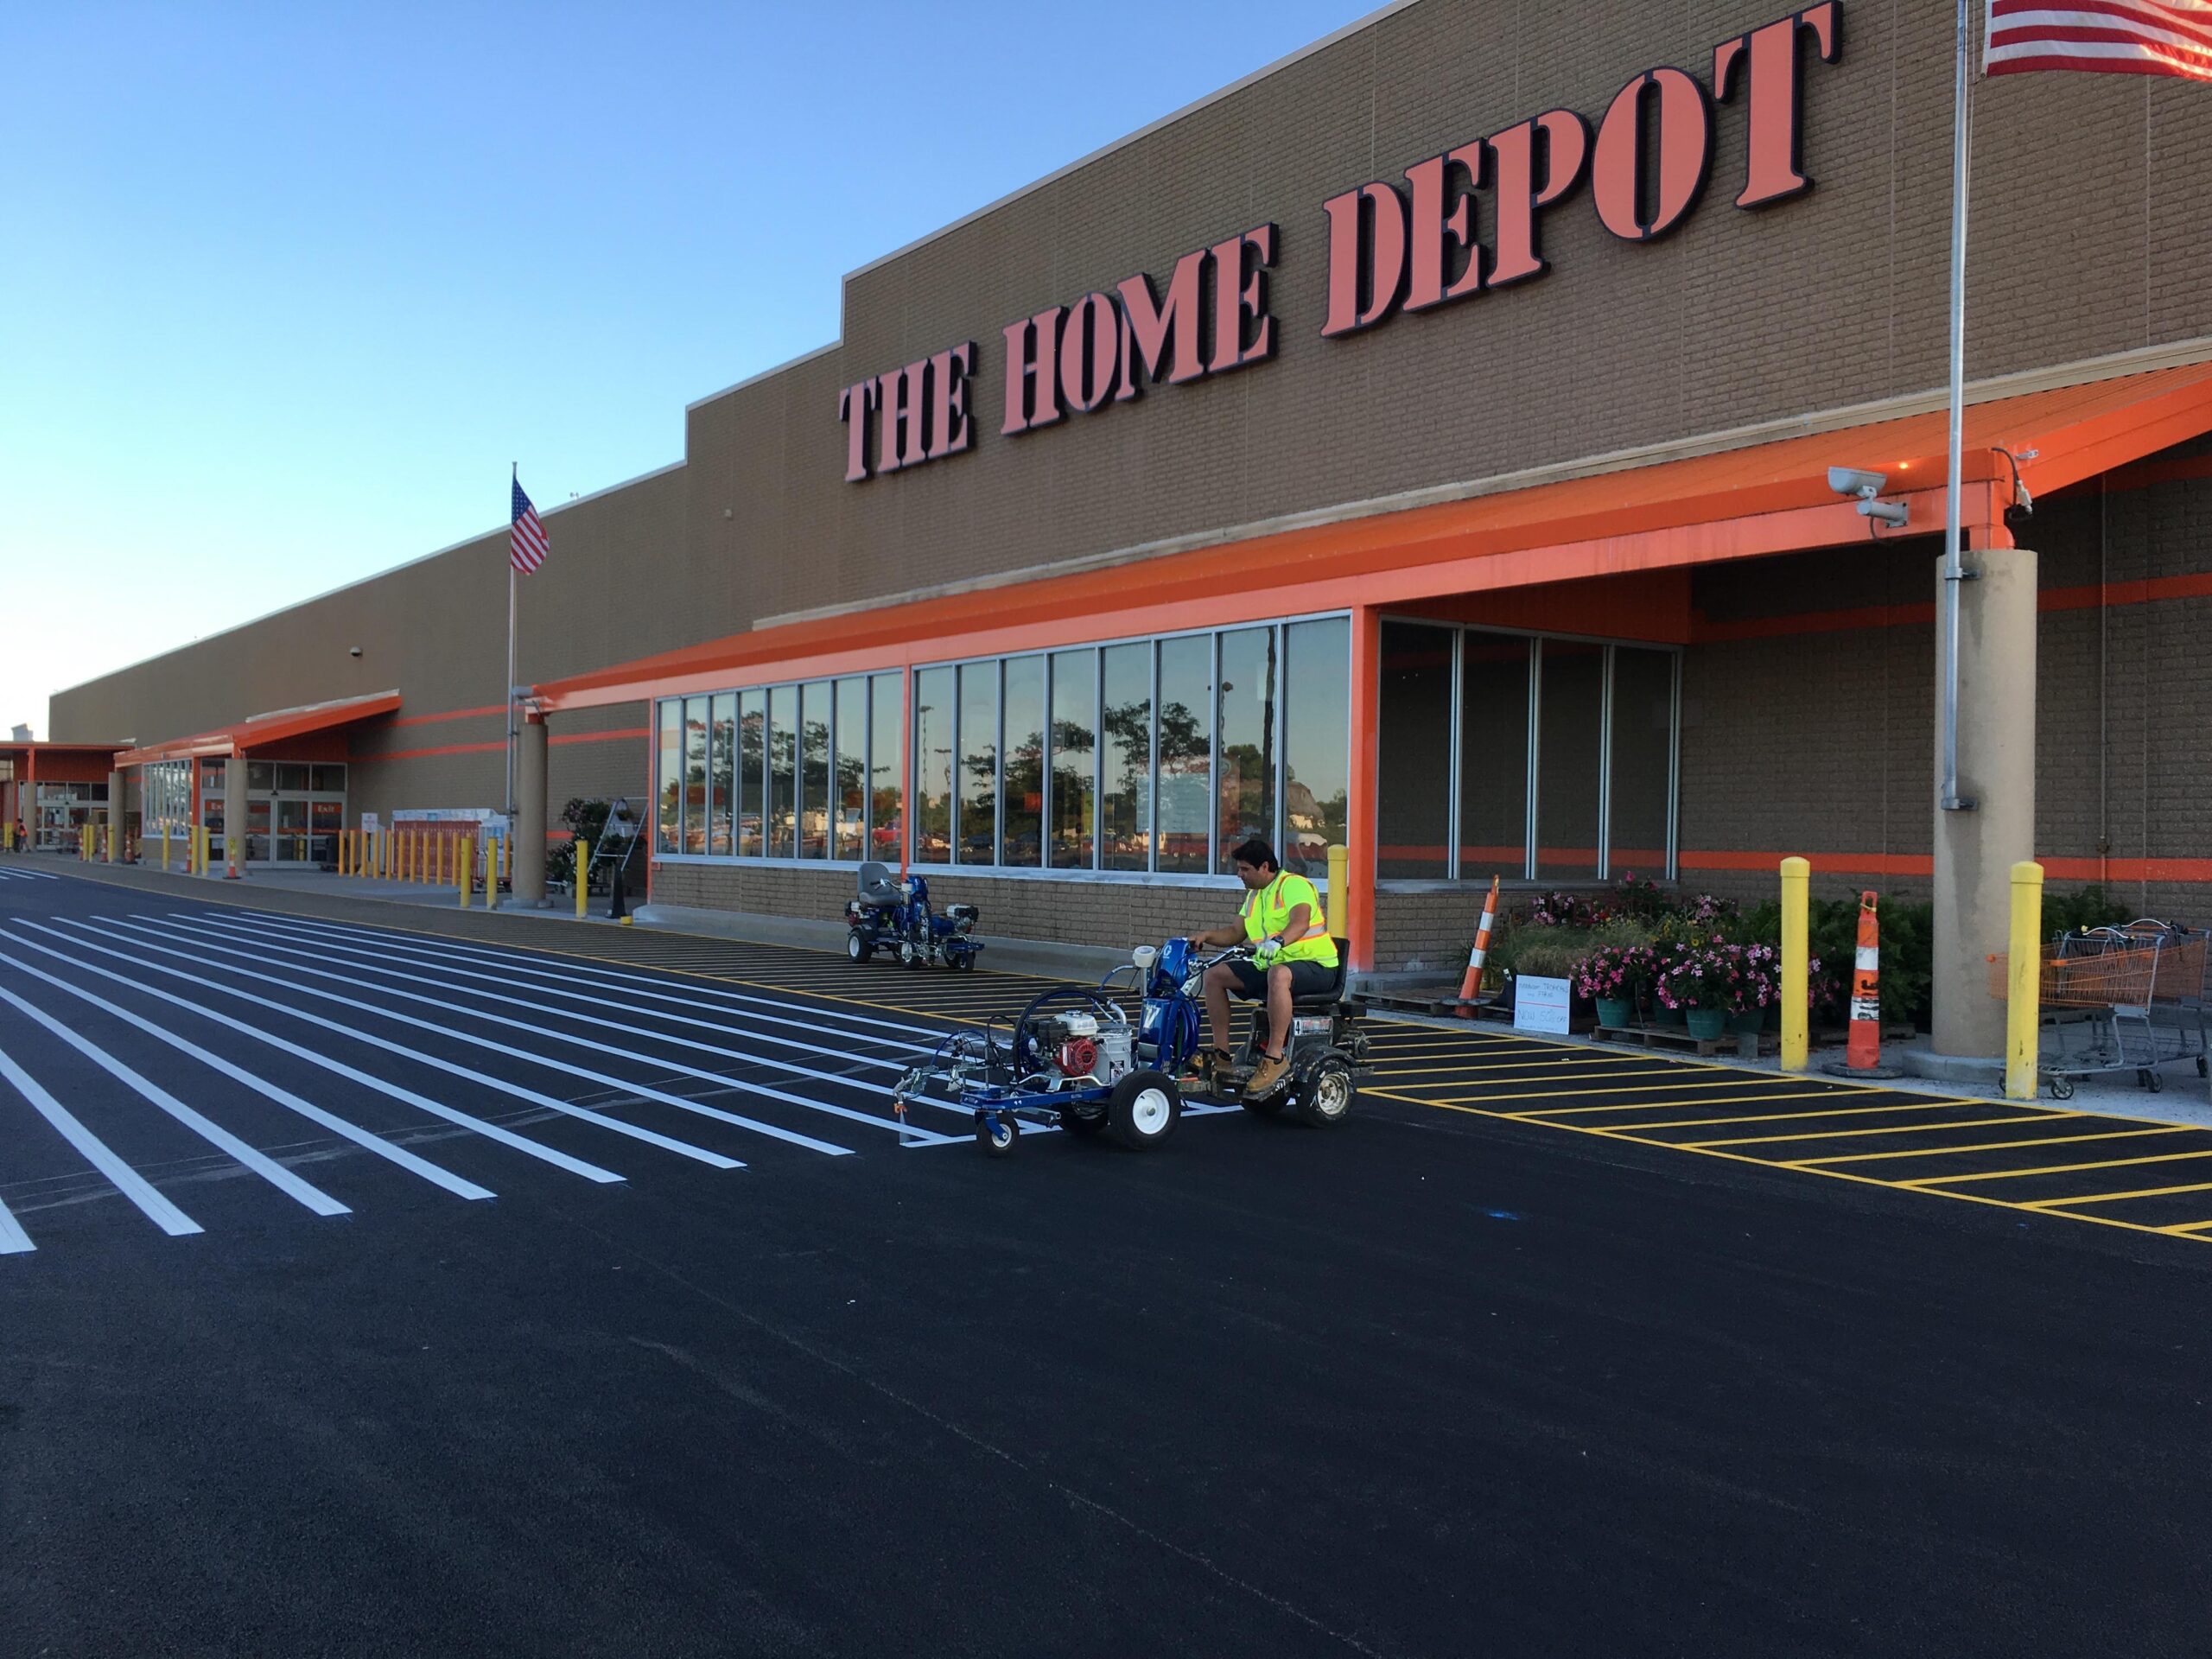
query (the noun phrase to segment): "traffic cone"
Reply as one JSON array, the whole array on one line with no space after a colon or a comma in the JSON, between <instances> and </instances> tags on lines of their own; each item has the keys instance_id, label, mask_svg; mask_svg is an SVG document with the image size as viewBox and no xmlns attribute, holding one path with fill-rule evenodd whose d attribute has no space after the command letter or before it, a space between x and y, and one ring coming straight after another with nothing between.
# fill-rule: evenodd
<instances>
[{"instance_id":1,"label":"traffic cone","mask_svg":"<svg viewBox=\"0 0 2212 1659\"><path fill-rule=\"evenodd\" d=\"M1878 894L1872 890L1861 893L1846 1065L1853 1071L1872 1071L1880 1068L1880 1033L1878 988Z\"/></svg>"},{"instance_id":2,"label":"traffic cone","mask_svg":"<svg viewBox=\"0 0 2212 1659\"><path fill-rule=\"evenodd\" d=\"M1471 1005L1478 989L1494 921L1500 886L1500 878L1495 875L1483 909L1477 935L1461 985L1457 1012L1459 1017L1471 1018L1472 1012Z\"/></svg>"}]
</instances>

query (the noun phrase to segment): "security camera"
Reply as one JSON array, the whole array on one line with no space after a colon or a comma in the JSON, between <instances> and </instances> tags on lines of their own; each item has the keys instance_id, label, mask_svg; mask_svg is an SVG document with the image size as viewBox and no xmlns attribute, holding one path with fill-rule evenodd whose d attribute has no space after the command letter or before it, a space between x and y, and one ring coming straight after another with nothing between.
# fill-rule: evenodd
<instances>
[{"instance_id":1,"label":"security camera","mask_svg":"<svg viewBox=\"0 0 2212 1659\"><path fill-rule=\"evenodd\" d=\"M357 645L349 649L349 657L359 658L363 655L362 648Z\"/></svg>"},{"instance_id":2,"label":"security camera","mask_svg":"<svg viewBox=\"0 0 2212 1659\"><path fill-rule=\"evenodd\" d=\"M1873 522L1894 529L1904 527L1909 517L1909 506L1904 503L1883 502L1877 499L1886 482L1886 474L1845 467L1830 467L1827 471L1827 485L1836 494L1856 498L1858 513Z\"/></svg>"}]
</instances>

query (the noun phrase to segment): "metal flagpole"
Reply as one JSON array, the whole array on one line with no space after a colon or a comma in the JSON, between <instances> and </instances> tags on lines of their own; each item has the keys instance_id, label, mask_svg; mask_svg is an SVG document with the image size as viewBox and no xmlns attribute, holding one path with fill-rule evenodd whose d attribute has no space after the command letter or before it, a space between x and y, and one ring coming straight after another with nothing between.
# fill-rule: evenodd
<instances>
[{"instance_id":1,"label":"metal flagpole","mask_svg":"<svg viewBox=\"0 0 2212 1659\"><path fill-rule=\"evenodd\" d=\"M508 834L512 835L516 813L515 788L516 747L518 734L516 728L514 686L516 683L518 575L514 562L511 527L507 665L505 688L503 697L506 715L506 747L505 813L508 822ZM518 463L514 464L513 480L518 485ZM496 880L490 890L496 893Z\"/></svg>"},{"instance_id":2,"label":"metal flagpole","mask_svg":"<svg viewBox=\"0 0 2212 1659\"><path fill-rule=\"evenodd\" d=\"M1942 693L1941 732L1942 779L1938 804L1944 810L1972 810L1974 802L1960 795L1958 753L1960 612L1960 583L1971 578L1962 564L1962 493L1964 341L1967 204L1970 169L1970 0L1957 0L1949 321L1949 381L1946 539L1942 568L1943 632L1946 668Z\"/></svg>"}]
</instances>

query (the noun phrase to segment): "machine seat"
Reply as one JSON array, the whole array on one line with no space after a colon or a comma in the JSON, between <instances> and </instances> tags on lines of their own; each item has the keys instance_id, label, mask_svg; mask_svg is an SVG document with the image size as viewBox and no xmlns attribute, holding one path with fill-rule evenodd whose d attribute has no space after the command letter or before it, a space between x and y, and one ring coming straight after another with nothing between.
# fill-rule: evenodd
<instances>
[{"instance_id":1,"label":"machine seat","mask_svg":"<svg viewBox=\"0 0 2212 1659\"><path fill-rule=\"evenodd\" d=\"M872 907L894 907L901 902L902 897L899 883L884 863L870 860L862 863L857 871L857 901L863 906Z\"/></svg>"}]
</instances>

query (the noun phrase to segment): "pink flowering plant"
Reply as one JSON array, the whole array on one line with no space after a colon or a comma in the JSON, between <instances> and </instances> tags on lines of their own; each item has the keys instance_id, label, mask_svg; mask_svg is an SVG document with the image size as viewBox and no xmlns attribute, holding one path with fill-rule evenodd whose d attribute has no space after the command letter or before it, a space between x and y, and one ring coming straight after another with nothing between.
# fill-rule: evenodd
<instances>
[{"instance_id":1,"label":"pink flowering plant","mask_svg":"<svg viewBox=\"0 0 2212 1659\"><path fill-rule=\"evenodd\" d=\"M1632 1001L1650 974L1649 948L1639 944L1618 944L1599 946L1583 959L1573 976L1573 988L1577 995L1594 1000Z\"/></svg>"},{"instance_id":2,"label":"pink flowering plant","mask_svg":"<svg viewBox=\"0 0 2212 1659\"><path fill-rule=\"evenodd\" d=\"M1718 1009L1732 1014L1743 1011L1747 976L1741 947L1730 945L1716 935L1702 942L1685 945L1676 958L1656 978L1656 995L1666 1007L1677 1010Z\"/></svg>"}]
</instances>

